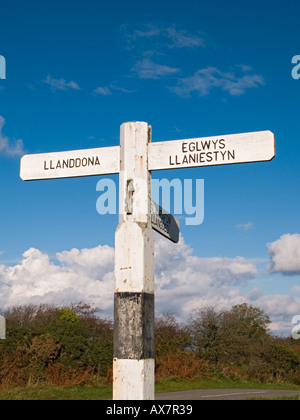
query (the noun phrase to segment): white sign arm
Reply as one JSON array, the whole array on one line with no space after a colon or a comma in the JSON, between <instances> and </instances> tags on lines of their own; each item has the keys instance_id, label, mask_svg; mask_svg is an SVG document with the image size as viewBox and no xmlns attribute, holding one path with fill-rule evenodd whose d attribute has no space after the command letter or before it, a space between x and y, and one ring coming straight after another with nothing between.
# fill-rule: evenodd
<instances>
[{"instance_id":1,"label":"white sign arm","mask_svg":"<svg viewBox=\"0 0 300 420\"><path fill-rule=\"evenodd\" d=\"M189 139L149 143L148 147L149 151L149 170L175 169L182 168L208 166L231 164L253 162L268 161L273 159L275 155L275 139L274 134L270 131L257 132L229 135Z\"/></svg>"},{"instance_id":2,"label":"white sign arm","mask_svg":"<svg viewBox=\"0 0 300 420\"><path fill-rule=\"evenodd\" d=\"M78 177L97 175L104 175L119 173L120 167L120 146L108 147L73 151L26 155L21 158L20 176L23 181Z\"/></svg>"}]
</instances>

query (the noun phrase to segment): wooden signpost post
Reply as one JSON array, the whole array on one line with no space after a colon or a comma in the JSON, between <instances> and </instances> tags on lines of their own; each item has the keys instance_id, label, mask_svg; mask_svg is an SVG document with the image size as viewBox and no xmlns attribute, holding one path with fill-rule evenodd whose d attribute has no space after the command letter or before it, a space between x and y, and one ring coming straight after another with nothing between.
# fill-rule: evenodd
<instances>
[{"instance_id":1,"label":"wooden signpost post","mask_svg":"<svg viewBox=\"0 0 300 420\"><path fill-rule=\"evenodd\" d=\"M114 348L113 371L113 398L117 400L154 400L154 252L153 229L176 243L179 238L179 222L173 216L166 212L151 200L151 170L172 169L264 161L272 160L275 155L275 136L269 131L204 138L151 143L151 128L146 122L128 122L121 125L120 146L76 151L22 156L20 174L24 181L33 180L98 175L119 173L119 223L115 235L115 282L114 305Z\"/></svg>"}]
</instances>

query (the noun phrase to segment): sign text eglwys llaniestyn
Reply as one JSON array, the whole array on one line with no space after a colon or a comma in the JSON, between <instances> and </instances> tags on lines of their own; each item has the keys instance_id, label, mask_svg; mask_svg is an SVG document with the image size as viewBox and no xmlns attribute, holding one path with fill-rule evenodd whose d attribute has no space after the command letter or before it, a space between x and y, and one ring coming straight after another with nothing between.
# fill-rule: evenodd
<instances>
[{"instance_id":1,"label":"sign text eglwys llaniestyn","mask_svg":"<svg viewBox=\"0 0 300 420\"><path fill-rule=\"evenodd\" d=\"M169 155L169 162L170 166L182 165L187 164L187 165L195 163L211 163L220 161L223 162L229 162L235 160L235 150L226 149L226 143L225 139L221 138L216 140L199 140L187 142L182 142L182 155Z\"/></svg>"},{"instance_id":2,"label":"sign text eglwys llaniestyn","mask_svg":"<svg viewBox=\"0 0 300 420\"><path fill-rule=\"evenodd\" d=\"M212 137L188 139L159 142L153 142L148 144L149 154L148 161L149 163L148 168L150 171L154 170L171 169L231 164L251 162L270 161L275 155L275 141L274 134L269 131L262 131L260 132L246 133Z\"/></svg>"}]
</instances>

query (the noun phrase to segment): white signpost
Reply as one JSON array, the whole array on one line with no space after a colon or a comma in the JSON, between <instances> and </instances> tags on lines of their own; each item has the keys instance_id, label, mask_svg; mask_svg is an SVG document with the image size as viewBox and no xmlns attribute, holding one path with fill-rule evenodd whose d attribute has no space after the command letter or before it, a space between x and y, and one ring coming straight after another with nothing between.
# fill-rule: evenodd
<instances>
[{"instance_id":1,"label":"white signpost","mask_svg":"<svg viewBox=\"0 0 300 420\"><path fill-rule=\"evenodd\" d=\"M24 156L21 160L20 176L24 180L46 179L119 173L119 223L115 235L114 349L113 370L113 399L118 400L154 400L154 252L153 229L174 242L179 242L179 222L173 216L166 212L151 200L151 170L186 168L191 167L266 161L272 160L275 155L275 136L269 131L213 137L151 143L151 128L146 122L128 122L121 125L120 146L95 149Z\"/></svg>"}]
</instances>

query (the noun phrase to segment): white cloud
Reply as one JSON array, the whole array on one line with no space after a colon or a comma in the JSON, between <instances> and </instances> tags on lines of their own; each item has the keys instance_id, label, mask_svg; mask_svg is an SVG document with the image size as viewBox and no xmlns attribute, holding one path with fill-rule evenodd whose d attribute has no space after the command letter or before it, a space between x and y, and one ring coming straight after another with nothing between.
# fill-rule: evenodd
<instances>
[{"instance_id":1,"label":"white cloud","mask_svg":"<svg viewBox=\"0 0 300 420\"><path fill-rule=\"evenodd\" d=\"M248 222L244 224L240 224L236 225L236 228L239 230L247 231L253 229L254 227L254 226L253 222Z\"/></svg>"},{"instance_id":2,"label":"white cloud","mask_svg":"<svg viewBox=\"0 0 300 420\"><path fill-rule=\"evenodd\" d=\"M243 65L241 69L242 75L237 75L233 72L226 73L219 70L217 68L211 67L199 70L192 76L179 79L177 86L170 88L170 90L183 97L189 97L192 92L198 92L201 96L205 96L209 94L213 88L219 88L228 92L232 96L239 96L245 93L246 89L257 87L264 84L264 80L261 75L253 74L243 74L249 70Z\"/></svg>"},{"instance_id":3,"label":"white cloud","mask_svg":"<svg viewBox=\"0 0 300 420\"><path fill-rule=\"evenodd\" d=\"M145 58L139 61L138 61L132 70L136 72L139 78L144 79L158 79L161 77L170 75L178 73L180 69L159 64L155 63L148 58Z\"/></svg>"},{"instance_id":4,"label":"white cloud","mask_svg":"<svg viewBox=\"0 0 300 420\"><path fill-rule=\"evenodd\" d=\"M160 26L151 24L147 24L136 30L131 33L129 32L127 27L123 25L121 28L125 32L129 42L135 41L138 39L151 39L156 38L160 40L162 45L167 46L167 48L190 48L203 47L205 44L203 37L195 34L192 34L186 31L178 29L175 25L171 26Z\"/></svg>"},{"instance_id":5,"label":"white cloud","mask_svg":"<svg viewBox=\"0 0 300 420\"><path fill-rule=\"evenodd\" d=\"M200 258L192 255L193 251L184 241L181 236L179 244L173 244L163 239L156 238L155 278L156 292L156 305L159 311L167 311L174 312L179 316L184 318L189 315L191 311L203 305L217 305L221 307L244 302L246 298L238 291L238 286L245 284L257 275L257 269L255 264L241 257L231 258Z\"/></svg>"},{"instance_id":6,"label":"white cloud","mask_svg":"<svg viewBox=\"0 0 300 420\"><path fill-rule=\"evenodd\" d=\"M51 261L48 255L36 249L32 248L26 251L20 264L13 266L0 265L0 308L27 303L44 303L65 304L75 301L85 301L99 305L105 310L112 308L113 288L113 276L114 250L107 246L99 246L90 250L85 249L80 251L75 249L57 254L57 259L61 264Z\"/></svg>"},{"instance_id":7,"label":"white cloud","mask_svg":"<svg viewBox=\"0 0 300 420\"><path fill-rule=\"evenodd\" d=\"M261 290L257 288L253 289L249 292L247 296L250 301L254 301L258 300L262 295L263 297L263 294Z\"/></svg>"},{"instance_id":8,"label":"white cloud","mask_svg":"<svg viewBox=\"0 0 300 420\"><path fill-rule=\"evenodd\" d=\"M272 331L284 334L291 335L292 329L294 325L292 323L292 319L295 315L300 314L300 298L295 297L287 295L279 294L269 295L262 296L255 301L255 305L264 309L267 314L271 316L272 323L270 327Z\"/></svg>"},{"instance_id":9,"label":"white cloud","mask_svg":"<svg viewBox=\"0 0 300 420\"><path fill-rule=\"evenodd\" d=\"M268 252L270 256L271 260L271 264L268 268L271 273L296 274L300 274L300 234L296 233L297 234L286 234L276 241L268 244Z\"/></svg>"},{"instance_id":10,"label":"white cloud","mask_svg":"<svg viewBox=\"0 0 300 420\"><path fill-rule=\"evenodd\" d=\"M300 294L300 286L294 286L292 289L293 292L296 293ZM300 312L300 307L299 310Z\"/></svg>"},{"instance_id":11,"label":"white cloud","mask_svg":"<svg viewBox=\"0 0 300 420\"><path fill-rule=\"evenodd\" d=\"M5 120L1 115L0 118L0 154L10 157L18 157L23 155L24 154L23 141L20 139L12 141L8 137L3 134L3 128L5 124Z\"/></svg>"},{"instance_id":12,"label":"white cloud","mask_svg":"<svg viewBox=\"0 0 300 420\"><path fill-rule=\"evenodd\" d=\"M65 91L69 89L77 90L81 90L79 86L76 82L72 81L68 82L64 79L56 79L54 78L49 74L44 82L45 83L49 85L53 91L59 90L63 90Z\"/></svg>"},{"instance_id":13,"label":"white cloud","mask_svg":"<svg viewBox=\"0 0 300 420\"><path fill-rule=\"evenodd\" d=\"M21 263L14 266L0 265L0 307L15 305L27 302L44 303L67 303L73 300L82 300L93 303L108 311L112 311L113 303L113 281L114 249L105 245L90 249L64 251L56 254L56 258L53 262L47 254L33 248L24 253ZM234 258L199 258L192 255L192 250L181 237L178 245L171 244L163 238L156 237L155 281L157 294L157 307L159 311L172 310L179 316L188 315L190 310L206 302L208 304L214 303L229 304L241 301L237 286L256 276L257 272L255 264L240 257Z\"/></svg>"},{"instance_id":14,"label":"white cloud","mask_svg":"<svg viewBox=\"0 0 300 420\"><path fill-rule=\"evenodd\" d=\"M107 87L97 87L94 91L94 95L97 95L108 96L112 94L111 90Z\"/></svg>"},{"instance_id":15,"label":"white cloud","mask_svg":"<svg viewBox=\"0 0 300 420\"><path fill-rule=\"evenodd\" d=\"M251 281L257 277L258 273L255 262L242 257L228 258L201 258L194 255L190 246L185 243L182 236L178 244L173 244L155 233L155 287L156 313L173 312L180 319L185 320L192 311L202 306L214 306L218 308L230 307L244 302L263 308L270 316L273 322L272 329L291 332L290 324L292 317L300 311L300 298L286 295L264 295L257 287L249 292L242 292L245 286L251 285ZM55 259L51 260L47 254L31 247L24 253L21 263L9 266L0 265L0 309L10 306L28 303L68 304L72 302L84 301L100 307L104 310L104 315L113 316L114 266L114 248L105 245L89 249L74 249L57 253Z\"/></svg>"}]
</instances>

